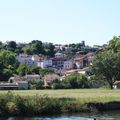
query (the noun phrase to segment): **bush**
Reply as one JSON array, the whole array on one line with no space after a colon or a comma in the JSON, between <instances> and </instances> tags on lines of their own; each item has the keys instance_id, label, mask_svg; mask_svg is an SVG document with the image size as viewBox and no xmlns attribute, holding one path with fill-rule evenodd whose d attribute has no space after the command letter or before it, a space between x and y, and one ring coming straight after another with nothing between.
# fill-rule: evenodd
<instances>
[{"instance_id":1,"label":"bush","mask_svg":"<svg viewBox=\"0 0 120 120\"><path fill-rule=\"evenodd\" d=\"M65 78L62 83L63 83L64 88L89 88L90 87L90 83L87 77L87 76L81 74L77 74L75 75L71 75Z\"/></svg>"}]
</instances>

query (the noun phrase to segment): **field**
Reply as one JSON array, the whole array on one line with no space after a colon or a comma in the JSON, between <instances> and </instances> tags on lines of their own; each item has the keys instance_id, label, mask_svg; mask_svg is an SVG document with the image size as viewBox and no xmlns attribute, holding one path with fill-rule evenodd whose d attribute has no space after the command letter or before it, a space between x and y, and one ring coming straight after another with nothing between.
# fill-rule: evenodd
<instances>
[{"instance_id":1,"label":"field","mask_svg":"<svg viewBox=\"0 0 120 120\"><path fill-rule=\"evenodd\" d=\"M46 114L51 114L66 113L85 112L91 111L91 112L95 111L94 112L106 110L120 110L120 90L114 90L96 89L71 89L67 90L30 90L18 91L20 90L12 91L0 91L0 115L5 116L36 116Z\"/></svg>"},{"instance_id":2,"label":"field","mask_svg":"<svg viewBox=\"0 0 120 120\"><path fill-rule=\"evenodd\" d=\"M59 98L75 98L77 100L85 102L94 102L92 101L99 102L103 102L116 101L120 101L120 91L119 89L117 90L100 89L68 89L70 90L66 89L68 90L29 90L19 91L15 90L17 91L13 91L11 92L17 95L23 96L27 96L42 95L47 95L48 97ZM7 91L0 91L0 95L1 94L7 93Z\"/></svg>"}]
</instances>

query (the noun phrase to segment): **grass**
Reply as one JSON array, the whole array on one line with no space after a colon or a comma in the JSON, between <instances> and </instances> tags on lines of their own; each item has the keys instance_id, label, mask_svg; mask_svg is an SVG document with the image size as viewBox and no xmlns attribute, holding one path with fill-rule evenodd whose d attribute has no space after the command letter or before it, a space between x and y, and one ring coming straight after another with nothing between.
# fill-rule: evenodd
<instances>
[{"instance_id":1,"label":"grass","mask_svg":"<svg viewBox=\"0 0 120 120\"><path fill-rule=\"evenodd\" d=\"M98 109L100 108L105 109L100 105L104 105L104 102L107 102L106 103L118 101L117 105L115 108L113 104L108 106L107 104L107 109L111 109L111 105L114 109L120 109L120 90L116 90L96 89L68 89L66 90L38 90L18 91L0 91L0 115L5 115L17 116L21 115L25 116L27 115L31 115L35 116L36 115L51 114L69 112L80 112L91 111L91 109L94 109L94 106L91 108L89 105L92 103L93 106L95 102L96 104Z\"/></svg>"},{"instance_id":2,"label":"grass","mask_svg":"<svg viewBox=\"0 0 120 120\"><path fill-rule=\"evenodd\" d=\"M15 90L17 91L12 91L12 93L16 94L14 95L27 96L42 95L47 95L48 97L59 98L74 98L82 102L90 102L94 101L99 102L103 102L116 101L120 101L120 90L118 89L114 90L104 89L68 89L64 90L29 90L19 91ZM7 91L0 91L0 95L1 94L7 93Z\"/></svg>"}]
</instances>

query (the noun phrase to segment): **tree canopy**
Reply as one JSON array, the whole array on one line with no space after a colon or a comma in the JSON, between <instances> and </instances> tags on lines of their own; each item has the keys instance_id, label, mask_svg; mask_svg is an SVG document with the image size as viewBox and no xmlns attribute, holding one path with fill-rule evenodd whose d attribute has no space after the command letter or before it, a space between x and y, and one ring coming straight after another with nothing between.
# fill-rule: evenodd
<instances>
[{"instance_id":1,"label":"tree canopy","mask_svg":"<svg viewBox=\"0 0 120 120\"><path fill-rule=\"evenodd\" d=\"M120 37L114 37L109 43L107 48L103 51L98 53L95 58L93 62L93 66L92 67L95 74L95 75L101 79L102 79L108 82L109 85L111 89L113 88L113 84L116 80L120 80L120 61L119 63L120 57Z\"/></svg>"},{"instance_id":2,"label":"tree canopy","mask_svg":"<svg viewBox=\"0 0 120 120\"><path fill-rule=\"evenodd\" d=\"M16 59L16 54L12 52L5 50L1 50L0 53L0 81L4 81L8 80L8 78L14 74L15 72L16 74L16 70L18 63Z\"/></svg>"}]
</instances>

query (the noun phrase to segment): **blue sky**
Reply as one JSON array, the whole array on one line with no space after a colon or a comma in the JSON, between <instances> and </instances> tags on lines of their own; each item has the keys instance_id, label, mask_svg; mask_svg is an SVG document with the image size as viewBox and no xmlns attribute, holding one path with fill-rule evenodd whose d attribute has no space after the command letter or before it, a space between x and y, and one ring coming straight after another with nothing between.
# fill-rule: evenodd
<instances>
[{"instance_id":1,"label":"blue sky","mask_svg":"<svg viewBox=\"0 0 120 120\"><path fill-rule=\"evenodd\" d=\"M0 0L0 41L14 40L17 42L29 42L36 39L38 40L42 40L44 42L50 42L63 44L70 43L77 43L83 41L81 40L85 40L88 45L100 44L100 45L108 42L115 34L116 36L120 35L120 0Z\"/></svg>"}]
</instances>

